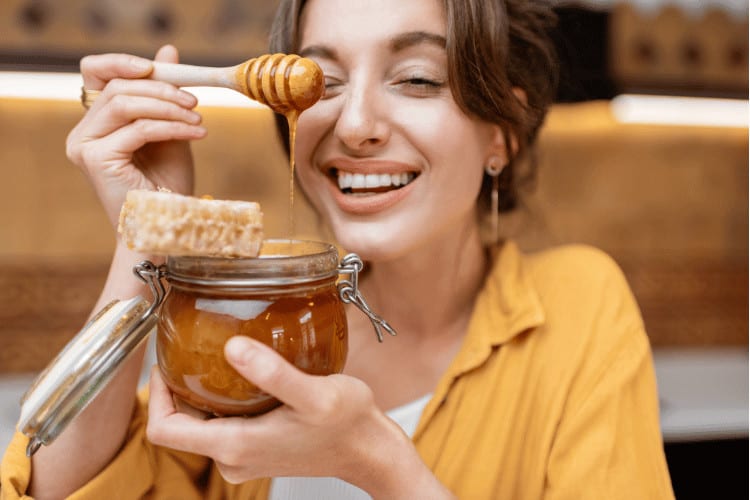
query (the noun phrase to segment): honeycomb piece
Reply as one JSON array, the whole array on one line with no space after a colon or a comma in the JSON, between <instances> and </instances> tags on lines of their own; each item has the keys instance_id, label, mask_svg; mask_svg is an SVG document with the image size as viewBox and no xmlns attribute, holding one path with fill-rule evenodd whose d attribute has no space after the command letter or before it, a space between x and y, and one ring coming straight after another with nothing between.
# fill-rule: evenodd
<instances>
[{"instance_id":1,"label":"honeycomb piece","mask_svg":"<svg viewBox=\"0 0 750 500\"><path fill-rule=\"evenodd\" d=\"M258 203L243 201L219 200L186 196L166 191L133 190L128 192L120 214L118 231L129 248L140 252L161 255L209 256L214 257L257 257L263 238L262 213Z\"/></svg>"}]
</instances>

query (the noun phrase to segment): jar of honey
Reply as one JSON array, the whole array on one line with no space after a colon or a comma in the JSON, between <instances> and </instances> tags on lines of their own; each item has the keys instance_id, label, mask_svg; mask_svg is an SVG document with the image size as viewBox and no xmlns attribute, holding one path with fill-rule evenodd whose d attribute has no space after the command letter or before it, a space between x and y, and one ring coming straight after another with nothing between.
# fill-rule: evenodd
<instances>
[{"instance_id":1,"label":"jar of honey","mask_svg":"<svg viewBox=\"0 0 750 500\"><path fill-rule=\"evenodd\" d=\"M358 275L364 265L356 254L348 254L340 261L335 247L326 243L294 240L265 240L259 258L246 259L172 256L160 267L146 260L134 267L134 274L149 286L153 295L151 303L140 296L111 302L95 315L38 377L23 398L18 428L29 437L27 455L32 456L41 445L51 443L103 388L128 356L156 328L157 359L162 376L177 400L216 416L255 415L271 410L280 404L274 397L260 390L234 370L224 358L223 350L228 338L242 334L269 345L299 369L310 374L324 375L342 372L347 354L347 325L344 304L350 303L367 314L380 341L384 332L396 335L388 323L372 311L358 290Z\"/></svg>"},{"instance_id":2,"label":"jar of honey","mask_svg":"<svg viewBox=\"0 0 750 500\"><path fill-rule=\"evenodd\" d=\"M344 307L337 290L338 254L333 246L316 242L279 240L264 242L260 258L240 259L194 257L169 257L166 264L166 279L170 286L162 305L157 324L157 358L164 380L177 398L198 409L218 415L253 415L269 410L278 405L278 401L239 375L224 358L224 346L231 337L238 335L248 336L270 346L299 369L310 374L325 375L342 372L347 352L347 325Z\"/></svg>"}]
</instances>

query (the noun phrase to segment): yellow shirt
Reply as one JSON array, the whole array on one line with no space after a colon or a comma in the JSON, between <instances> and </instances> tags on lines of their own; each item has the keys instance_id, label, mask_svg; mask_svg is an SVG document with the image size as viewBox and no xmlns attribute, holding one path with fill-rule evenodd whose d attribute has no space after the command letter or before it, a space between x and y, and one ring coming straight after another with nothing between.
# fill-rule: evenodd
<instances>
[{"instance_id":1,"label":"yellow shirt","mask_svg":"<svg viewBox=\"0 0 750 500\"><path fill-rule=\"evenodd\" d=\"M638 500L674 498L660 435L656 386L649 344L638 308L620 270L607 255L585 246L568 246L524 256L512 242L501 247L486 283L477 299L465 341L425 409L412 440L423 459L440 480L461 499ZM262 499L268 495L269 479L234 485L224 482L209 459L153 446L145 439L146 397L143 393L125 446L109 466L73 495L74 499L130 498L219 499ZM27 489L31 462L23 455L28 439L17 433L3 460L0 475L2 500L18 498Z\"/></svg>"}]
</instances>

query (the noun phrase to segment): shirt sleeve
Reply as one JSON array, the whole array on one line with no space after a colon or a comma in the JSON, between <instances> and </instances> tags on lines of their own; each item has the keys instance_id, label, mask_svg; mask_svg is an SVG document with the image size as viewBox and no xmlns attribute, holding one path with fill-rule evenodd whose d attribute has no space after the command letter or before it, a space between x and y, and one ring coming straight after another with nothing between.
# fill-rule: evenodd
<instances>
[{"instance_id":1,"label":"shirt sleeve","mask_svg":"<svg viewBox=\"0 0 750 500\"><path fill-rule=\"evenodd\" d=\"M5 500L27 499L32 497L25 495L30 479L30 459L25 456L25 450L29 440L23 434L16 432L13 437L10 444L7 449L0 465L0 499Z\"/></svg>"},{"instance_id":2,"label":"shirt sleeve","mask_svg":"<svg viewBox=\"0 0 750 500\"><path fill-rule=\"evenodd\" d=\"M571 393L565 412L560 422L549 458L544 500L657 499L670 499L674 498L661 438L656 382L648 339L643 328L639 326L615 335L608 355L600 359L592 370L582 369L585 379L581 384L583 390Z\"/></svg>"},{"instance_id":3,"label":"shirt sleeve","mask_svg":"<svg viewBox=\"0 0 750 500\"><path fill-rule=\"evenodd\" d=\"M145 402L146 394L142 393L139 397L126 441L117 456L94 478L68 498L74 500L112 498L115 491L120 499L162 498L203 499L210 474L210 460L205 457L169 450L151 445L146 438L146 417ZM30 497L26 494L31 474L31 460L24 454L29 438L17 432L4 456L0 470L0 499L11 500Z\"/></svg>"}]
</instances>

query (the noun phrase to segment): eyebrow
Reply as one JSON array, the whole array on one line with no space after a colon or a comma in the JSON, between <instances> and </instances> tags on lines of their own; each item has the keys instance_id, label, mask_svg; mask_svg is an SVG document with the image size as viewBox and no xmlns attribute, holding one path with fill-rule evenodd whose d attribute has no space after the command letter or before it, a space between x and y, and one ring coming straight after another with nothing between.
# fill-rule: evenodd
<instances>
[{"instance_id":1,"label":"eyebrow","mask_svg":"<svg viewBox=\"0 0 750 500\"><path fill-rule=\"evenodd\" d=\"M438 34L422 31L414 31L400 34L392 38L389 42L389 47L392 52L399 52L421 44L427 44L435 46L442 49L446 49L446 38ZM336 60L338 57L335 49L325 45L312 45L301 50L299 55L303 57L309 57L313 56L331 60Z\"/></svg>"},{"instance_id":2,"label":"eyebrow","mask_svg":"<svg viewBox=\"0 0 750 500\"><path fill-rule=\"evenodd\" d=\"M335 50L331 48L324 45L312 45L307 47L300 51L299 55L303 57L318 57L324 59L335 60L337 59L337 55Z\"/></svg>"},{"instance_id":3,"label":"eyebrow","mask_svg":"<svg viewBox=\"0 0 750 500\"><path fill-rule=\"evenodd\" d=\"M414 31L400 34L390 40L390 47L393 52L398 52L417 45L424 44L434 45L442 49L446 49L446 38L438 34L422 31Z\"/></svg>"}]
</instances>

